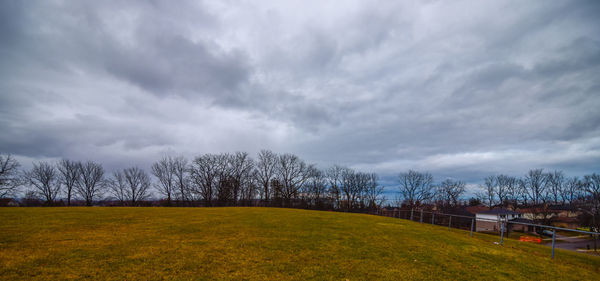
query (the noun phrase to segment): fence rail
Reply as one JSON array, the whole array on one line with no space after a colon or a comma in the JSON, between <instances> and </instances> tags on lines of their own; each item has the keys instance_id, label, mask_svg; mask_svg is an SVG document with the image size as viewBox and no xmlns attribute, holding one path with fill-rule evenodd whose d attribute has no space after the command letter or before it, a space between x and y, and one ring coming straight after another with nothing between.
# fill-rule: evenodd
<instances>
[{"instance_id":1,"label":"fence rail","mask_svg":"<svg viewBox=\"0 0 600 281\"><path fill-rule=\"evenodd\" d=\"M414 221L418 220L421 224L428 221L433 225L448 225L448 229L454 228L470 230L470 236L473 237L473 232L477 232L476 225L477 221L497 223L500 229L500 245L503 245L505 232L509 232L511 224L516 225L530 226L544 230L548 229L552 231L552 249L551 256L553 259L555 255L556 237L556 232L561 231L572 232L590 235L593 239L594 251L597 252L597 241L600 236L600 232L589 231L574 229L531 223L521 222L499 219L496 220L483 218L478 218L474 216L469 216L434 212L421 209L413 209L409 210L397 210L391 211L393 217ZM391 217L386 213L385 215L382 210L378 210L377 215L386 216ZM465 221L459 222L458 219L466 219L470 220L465 223ZM452 221L453 216L455 218L454 225ZM440 223L436 223L436 218L438 218L438 222L444 221Z\"/></svg>"}]
</instances>

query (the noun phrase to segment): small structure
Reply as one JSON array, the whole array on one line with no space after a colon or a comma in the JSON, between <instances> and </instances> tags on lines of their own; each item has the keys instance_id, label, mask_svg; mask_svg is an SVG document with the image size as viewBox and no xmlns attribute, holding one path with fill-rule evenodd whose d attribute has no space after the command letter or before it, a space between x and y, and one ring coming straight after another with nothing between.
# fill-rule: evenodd
<instances>
[{"instance_id":1,"label":"small structure","mask_svg":"<svg viewBox=\"0 0 600 281\"><path fill-rule=\"evenodd\" d=\"M511 210L500 208L477 212L476 215L476 232L482 232L491 231L495 232L501 229L500 223L516 219L521 218L522 214Z\"/></svg>"},{"instance_id":2,"label":"small structure","mask_svg":"<svg viewBox=\"0 0 600 281\"><path fill-rule=\"evenodd\" d=\"M551 205L547 208L551 210L555 217L564 218L576 218L582 213L575 206L569 205Z\"/></svg>"},{"instance_id":3,"label":"small structure","mask_svg":"<svg viewBox=\"0 0 600 281\"><path fill-rule=\"evenodd\" d=\"M552 218L576 218L582 213L575 208L576 207L565 205L538 205L525 208L518 209L518 211L522 213L524 218L527 218L533 220L544 220Z\"/></svg>"},{"instance_id":4,"label":"small structure","mask_svg":"<svg viewBox=\"0 0 600 281\"><path fill-rule=\"evenodd\" d=\"M575 228L580 227L578 217L582 214L579 210L573 206L565 205L539 205L526 208L517 209L522 215L522 217L533 221L540 221L555 226L567 228Z\"/></svg>"},{"instance_id":5,"label":"small structure","mask_svg":"<svg viewBox=\"0 0 600 281\"><path fill-rule=\"evenodd\" d=\"M399 211L400 210L396 207L386 206L388 207L381 208L379 212L380 212L380 215L390 217L398 217Z\"/></svg>"},{"instance_id":6,"label":"small structure","mask_svg":"<svg viewBox=\"0 0 600 281\"><path fill-rule=\"evenodd\" d=\"M19 203L15 200L12 198L0 198L0 207L18 207L19 205Z\"/></svg>"},{"instance_id":7,"label":"small structure","mask_svg":"<svg viewBox=\"0 0 600 281\"><path fill-rule=\"evenodd\" d=\"M534 231L534 227L530 225L522 224L508 224L509 230L512 231L516 231L525 233ZM532 224L534 224L534 221L522 217L515 219L509 221L511 222Z\"/></svg>"}]
</instances>

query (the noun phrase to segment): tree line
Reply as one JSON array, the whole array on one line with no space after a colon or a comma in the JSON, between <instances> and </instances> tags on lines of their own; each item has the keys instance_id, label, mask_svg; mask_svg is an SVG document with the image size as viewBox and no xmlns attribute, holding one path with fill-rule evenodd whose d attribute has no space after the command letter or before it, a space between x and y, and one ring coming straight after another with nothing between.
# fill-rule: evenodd
<instances>
[{"instance_id":1,"label":"tree line","mask_svg":"<svg viewBox=\"0 0 600 281\"><path fill-rule=\"evenodd\" d=\"M366 210L379 208L383 201L383 187L379 185L377 174L360 172L347 167L336 165L324 170L319 169L313 164L309 164L294 154L277 154L269 150L261 150L255 160L244 152L199 155L190 161L182 156L175 157L166 156L151 165L150 173L138 167L130 167L107 174L101 164L93 161L83 162L63 159L55 163L42 161L34 163L31 169L23 171L19 170L20 165L11 155L0 155L0 197L4 197L24 191L26 200L40 200L44 206L72 205L77 199L89 207L100 201L109 201L122 206L132 206L147 205L149 200L155 195L160 196L162 205L169 206L269 206L348 210Z\"/></svg>"},{"instance_id":2,"label":"tree line","mask_svg":"<svg viewBox=\"0 0 600 281\"><path fill-rule=\"evenodd\" d=\"M107 174L101 164L93 161L82 162L65 159L52 163L41 161L33 164L31 169L22 172L18 162L10 155L0 154L0 199L25 190L25 198L40 200L46 205L72 205L73 200L77 199L90 206L101 200L110 201L123 206L136 206L145 204L157 191L163 205L170 206L273 206L341 210L372 210L382 206L385 200L382 186L378 184L378 174L361 172L344 166L334 165L326 169L319 169L313 164L309 164L294 154L277 154L269 150L261 150L255 159L245 152L198 155L190 161L182 156L176 157L166 156L151 165L150 173L138 167L127 168ZM471 205L482 203L490 207L530 207L541 214L549 204L567 205L587 213L592 219L594 224L598 224L600 216L600 175L595 173L581 177L566 177L562 171L545 172L541 169L532 169L520 178L503 174L486 177L475 196L469 200ZM430 173L411 170L399 174L398 179L399 190L397 204L411 209L428 205L449 212L465 203L466 182L460 180L446 179L436 185Z\"/></svg>"},{"instance_id":3,"label":"tree line","mask_svg":"<svg viewBox=\"0 0 600 281\"><path fill-rule=\"evenodd\" d=\"M562 171L556 171L546 172L542 169L534 169L527 172L524 176L520 178L506 175L489 176L484 179L483 191L478 194L479 198L488 205L499 205L504 206L521 204L526 205L555 204L584 204L591 198L598 197L600 190L600 175L595 173L581 177L566 177Z\"/></svg>"},{"instance_id":4,"label":"tree line","mask_svg":"<svg viewBox=\"0 0 600 281\"><path fill-rule=\"evenodd\" d=\"M583 212L584 224L600 228L600 175L595 173L581 177L566 177L562 171L554 171L546 172L542 169L531 169L523 177L517 177L501 174L486 177L475 196L469 199L469 205L483 204L489 207L512 208L528 209L541 223L548 224L551 218L552 206L558 205L573 210ZM452 212L465 203L461 199L465 191L465 182L459 180L447 179L435 185L431 173L412 171L399 174L400 203L409 209L435 206L439 211Z\"/></svg>"}]
</instances>

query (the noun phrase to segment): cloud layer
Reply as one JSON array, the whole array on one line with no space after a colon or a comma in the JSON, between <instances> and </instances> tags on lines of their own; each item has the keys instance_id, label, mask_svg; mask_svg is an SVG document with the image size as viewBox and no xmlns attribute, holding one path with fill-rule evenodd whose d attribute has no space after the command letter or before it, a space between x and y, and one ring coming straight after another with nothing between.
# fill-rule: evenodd
<instances>
[{"instance_id":1,"label":"cloud layer","mask_svg":"<svg viewBox=\"0 0 600 281\"><path fill-rule=\"evenodd\" d=\"M23 161L60 158L101 160L109 170L134 165L146 167L166 152L191 156L207 152L246 151L254 153L263 148L295 153L322 166L338 163L382 174L388 183L394 174L410 168L430 171L439 179L452 176L472 183L489 174L504 173L520 175L530 168L563 169L571 176L600 171L600 52L600 5L594 1L457 1L403 1L399 3L363 1L326 2L320 1L195 1L174 3L167 1L1 1L0 16L0 151L16 155Z\"/></svg>"}]
</instances>

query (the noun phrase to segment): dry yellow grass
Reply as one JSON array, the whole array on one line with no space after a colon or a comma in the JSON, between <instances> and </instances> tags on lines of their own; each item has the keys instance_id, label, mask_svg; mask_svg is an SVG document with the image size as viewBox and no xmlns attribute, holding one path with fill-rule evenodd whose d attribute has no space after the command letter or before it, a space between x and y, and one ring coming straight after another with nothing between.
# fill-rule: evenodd
<instances>
[{"instance_id":1,"label":"dry yellow grass","mask_svg":"<svg viewBox=\"0 0 600 281\"><path fill-rule=\"evenodd\" d=\"M438 279L466 280L470 279L543 280L600 280L600 258L566 251L558 251L555 260L550 259L548 247L507 240L504 246L495 245L496 237L480 234L470 239L467 232L396 219L366 215L270 208L94 208L0 208L0 279L7 280L31 279L46 280L77 279L112 280L210 280L221 279L244 280L383 280Z\"/></svg>"}]
</instances>

